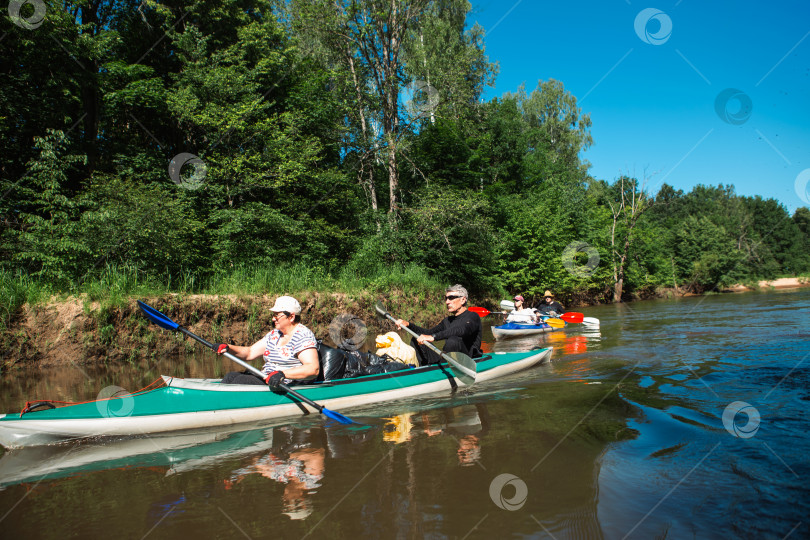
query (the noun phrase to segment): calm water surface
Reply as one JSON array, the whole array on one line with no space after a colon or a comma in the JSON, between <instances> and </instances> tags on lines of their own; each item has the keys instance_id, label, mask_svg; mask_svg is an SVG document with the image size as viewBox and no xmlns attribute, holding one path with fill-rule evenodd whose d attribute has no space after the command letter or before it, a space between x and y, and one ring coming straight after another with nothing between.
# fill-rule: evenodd
<instances>
[{"instance_id":1,"label":"calm water surface","mask_svg":"<svg viewBox=\"0 0 810 540\"><path fill-rule=\"evenodd\" d=\"M529 340L488 342L491 350L525 350L550 345L555 348L553 363L461 391L346 412L366 425L345 427L312 415L291 423L242 426L238 429L27 449L0 456L0 538L379 538L810 538L810 439L806 412L810 395L810 290L795 291L739 294L588 308L582 311L603 321L599 332L577 326ZM163 373L185 376L216 376L229 369L205 355L181 361L143 360L141 365L91 371L76 369L8 375L0 383L0 410L15 411L29 398L92 399L105 387L141 388Z\"/></svg>"}]
</instances>

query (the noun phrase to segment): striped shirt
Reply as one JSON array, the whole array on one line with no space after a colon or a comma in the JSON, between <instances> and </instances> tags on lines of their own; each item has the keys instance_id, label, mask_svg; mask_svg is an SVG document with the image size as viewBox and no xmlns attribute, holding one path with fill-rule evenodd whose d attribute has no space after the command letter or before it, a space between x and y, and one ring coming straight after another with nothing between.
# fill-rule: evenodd
<instances>
[{"instance_id":1,"label":"striped shirt","mask_svg":"<svg viewBox=\"0 0 810 540\"><path fill-rule=\"evenodd\" d=\"M304 350L317 347L316 339L313 332L302 324L298 324L295 329L292 336L286 345L279 346L279 341L285 336L277 329L271 330L265 337L265 350L263 356L265 363L262 371L267 374L273 371L283 371L287 369L302 366L302 362L297 358L298 354Z\"/></svg>"}]
</instances>

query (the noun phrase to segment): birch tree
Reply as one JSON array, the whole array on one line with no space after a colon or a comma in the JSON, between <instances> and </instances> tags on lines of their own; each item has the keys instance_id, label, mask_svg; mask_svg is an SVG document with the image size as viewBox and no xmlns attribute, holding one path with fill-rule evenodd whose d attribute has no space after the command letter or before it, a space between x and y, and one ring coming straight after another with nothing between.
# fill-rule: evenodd
<instances>
[{"instance_id":1,"label":"birch tree","mask_svg":"<svg viewBox=\"0 0 810 540\"><path fill-rule=\"evenodd\" d=\"M633 231L642 215L652 206L653 200L635 178L632 178L622 175L613 187L617 193L616 200L608 202L612 215L611 238L610 236L613 271L613 301L617 303L621 301L627 261L633 239Z\"/></svg>"}]
</instances>

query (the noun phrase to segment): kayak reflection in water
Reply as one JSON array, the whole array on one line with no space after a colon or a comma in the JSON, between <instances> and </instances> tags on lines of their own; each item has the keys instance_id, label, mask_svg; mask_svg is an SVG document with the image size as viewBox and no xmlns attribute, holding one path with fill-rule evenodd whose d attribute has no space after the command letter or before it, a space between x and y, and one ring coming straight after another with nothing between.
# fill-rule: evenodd
<instances>
[{"instance_id":1,"label":"kayak reflection in water","mask_svg":"<svg viewBox=\"0 0 810 540\"><path fill-rule=\"evenodd\" d=\"M241 346L220 344L215 348L218 354L229 352L241 359L250 362L263 357L265 363L262 371L265 377L261 378L248 370L241 372L229 372L221 381L226 384L267 384L276 389L280 383L288 384L294 380L312 380L319 374L319 364L316 339L312 331L301 323L301 307L298 301L290 296L280 296L270 310L274 312L273 319L275 328L269 332L260 340L250 346Z\"/></svg>"}]
</instances>

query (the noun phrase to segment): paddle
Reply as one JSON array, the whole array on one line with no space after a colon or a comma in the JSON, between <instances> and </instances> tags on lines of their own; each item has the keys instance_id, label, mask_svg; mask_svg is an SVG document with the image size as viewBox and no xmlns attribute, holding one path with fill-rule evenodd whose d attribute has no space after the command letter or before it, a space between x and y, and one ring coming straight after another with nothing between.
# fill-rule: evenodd
<instances>
[{"instance_id":1,"label":"paddle","mask_svg":"<svg viewBox=\"0 0 810 540\"><path fill-rule=\"evenodd\" d=\"M580 321L569 321L564 315L560 318L548 318L541 322L543 322L554 328L562 328L566 326L566 322L582 322ZM468 310L478 314L481 318L494 313L485 308L472 306L474 307L468 307ZM527 324L532 324L530 323L524 323Z\"/></svg>"},{"instance_id":2,"label":"paddle","mask_svg":"<svg viewBox=\"0 0 810 540\"><path fill-rule=\"evenodd\" d=\"M571 323L582 323L584 318L583 313L571 312L566 312L559 316L559 318L566 322Z\"/></svg>"},{"instance_id":3,"label":"paddle","mask_svg":"<svg viewBox=\"0 0 810 540\"><path fill-rule=\"evenodd\" d=\"M476 378L477 366L474 360L463 353L457 352L444 353L427 341L425 345L438 354L449 363L454 376L465 385L470 385L474 383ZM387 312L381 302L377 302L375 308L378 314L396 323L396 319ZM407 327L403 328L413 336L418 338L420 336Z\"/></svg>"},{"instance_id":4,"label":"paddle","mask_svg":"<svg viewBox=\"0 0 810 540\"><path fill-rule=\"evenodd\" d=\"M189 337L199 342L210 349L215 350L215 345L174 322L162 313L141 301L137 301L139 307L146 317L162 328L174 331L178 331ZM293 390L282 382L278 387L291 396L303 402L308 404L326 416L344 424L351 424L356 422L334 411L329 410L299 393ZM229 359L241 365L263 379L265 375L258 369L237 357L229 352L223 354Z\"/></svg>"},{"instance_id":5,"label":"paddle","mask_svg":"<svg viewBox=\"0 0 810 540\"><path fill-rule=\"evenodd\" d=\"M600 326L600 321L598 318L590 317L584 317L583 320L583 324L587 325L596 326Z\"/></svg>"},{"instance_id":6,"label":"paddle","mask_svg":"<svg viewBox=\"0 0 810 540\"><path fill-rule=\"evenodd\" d=\"M469 307L467 308L468 310L477 314L481 317L484 317L494 313L492 312L491 312L485 308L481 307L476 307L472 306L474 307ZM498 314L502 314L499 312L495 313Z\"/></svg>"},{"instance_id":7,"label":"paddle","mask_svg":"<svg viewBox=\"0 0 810 540\"><path fill-rule=\"evenodd\" d=\"M564 328L566 324L564 320L557 318L547 318L543 320L543 322L554 328Z\"/></svg>"},{"instance_id":8,"label":"paddle","mask_svg":"<svg viewBox=\"0 0 810 540\"><path fill-rule=\"evenodd\" d=\"M593 326L600 326L600 322L598 318L590 317L584 317L583 313L573 312L566 312L558 318L569 323L581 323ZM480 307L470 307L469 310L478 314L482 317L489 315L492 312ZM500 307L506 311L510 311L514 310L514 303L507 300L502 300L500 303Z\"/></svg>"},{"instance_id":9,"label":"paddle","mask_svg":"<svg viewBox=\"0 0 810 540\"><path fill-rule=\"evenodd\" d=\"M586 325L595 326L600 326L600 319L593 317L584 317L582 313L574 312L566 312L558 318L568 323L581 323Z\"/></svg>"},{"instance_id":10,"label":"paddle","mask_svg":"<svg viewBox=\"0 0 810 540\"><path fill-rule=\"evenodd\" d=\"M599 326L600 322L598 318L590 317L584 317L583 313L573 312L568 312L558 317L568 323L582 323L588 325Z\"/></svg>"}]
</instances>

